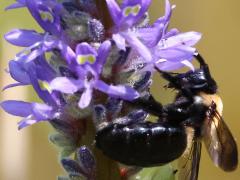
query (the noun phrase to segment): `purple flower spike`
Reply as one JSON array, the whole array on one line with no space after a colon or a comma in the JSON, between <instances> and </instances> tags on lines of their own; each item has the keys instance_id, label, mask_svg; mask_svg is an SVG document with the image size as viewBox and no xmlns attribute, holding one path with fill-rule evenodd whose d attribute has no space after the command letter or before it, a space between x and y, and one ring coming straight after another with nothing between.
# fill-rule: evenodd
<instances>
[{"instance_id":1,"label":"purple flower spike","mask_svg":"<svg viewBox=\"0 0 240 180\"><path fill-rule=\"evenodd\" d=\"M49 137L52 142L61 148L60 161L67 174L58 178L62 180L73 179L77 180L82 179L92 180L99 179L98 174L101 162L96 163L94 156L90 149L82 144L85 135L89 133L89 121L93 122L96 129L101 130L115 124L124 125L147 121L149 113L157 114L146 108L147 104L141 101L146 99L155 101L150 91L153 76L157 69L165 71L177 70L184 66L188 67L193 71L194 67L191 61L197 52L194 46L201 39L201 34L194 31L183 33L176 29L169 29L170 19L175 6L170 4L169 0L165 0L165 13L152 24L147 13L152 0L101 0L106 2L106 7L96 0L16 0L13 4L9 5L6 10L25 7L40 26L43 31L39 33L34 30L14 29L4 35L5 40L12 44L23 48L15 57L9 61L7 73L17 82L4 86L4 90L18 86L31 86L42 103L26 102L19 100L9 100L0 102L0 107L8 113L22 118L17 125L21 129L42 121L47 121L58 132ZM163 108L157 102L149 103L154 105L153 109ZM107 22L107 15L111 16L112 22ZM75 159L69 158L75 154ZM136 105L135 100L140 101Z\"/></svg>"}]
</instances>

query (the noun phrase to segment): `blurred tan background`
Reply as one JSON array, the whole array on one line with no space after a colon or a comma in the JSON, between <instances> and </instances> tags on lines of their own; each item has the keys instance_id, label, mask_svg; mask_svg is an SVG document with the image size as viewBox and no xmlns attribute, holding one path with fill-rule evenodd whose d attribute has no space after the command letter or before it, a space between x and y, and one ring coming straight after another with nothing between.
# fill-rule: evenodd
<instances>
[{"instance_id":1,"label":"blurred tan background","mask_svg":"<svg viewBox=\"0 0 240 180\"><path fill-rule=\"evenodd\" d=\"M239 9L240 5L240 1L236 0L226 1L210 0L172 0L171 3L176 4L177 8L174 11L170 26L179 28L182 31L188 31L195 30L203 33L203 38L197 47L208 63L211 69L213 75L218 83L220 92L224 102L224 117L226 122L230 128L240 148L240 112L239 108L240 96L239 90L240 86L239 74L240 70L240 62L238 53L240 52L240 34L240 13ZM56 148L48 142L48 135L52 130L47 123L41 123L19 131L16 124L19 119L4 113L0 108L0 180L51 180L56 179L56 175L65 174L58 163L58 157ZM2 10L14 0L0 0L0 64L0 89L12 81L4 71L7 66L7 62L12 58L19 49L8 44L4 40L2 36L12 28L40 29L30 16L26 10L22 9L6 12ZM204 146L202 156L199 176L199 180L211 180L215 179L222 180L236 180L240 179L240 168L232 173L226 173L215 167L208 156ZM20 99L30 100L34 98L33 91L30 89L19 87L0 93L0 101L7 99ZM171 99L170 94L163 90L159 92L158 88L164 84L157 76L153 86L153 92L160 101L167 102ZM150 14L152 21L163 14L163 0L154 0L150 10Z\"/></svg>"}]
</instances>

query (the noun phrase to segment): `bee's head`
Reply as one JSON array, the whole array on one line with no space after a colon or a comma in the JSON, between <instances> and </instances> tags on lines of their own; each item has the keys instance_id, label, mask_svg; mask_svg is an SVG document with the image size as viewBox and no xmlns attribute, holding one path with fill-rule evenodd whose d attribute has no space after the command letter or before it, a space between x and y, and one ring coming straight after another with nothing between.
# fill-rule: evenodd
<instances>
[{"instance_id":1,"label":"bee's head","mask_svg":"<svg viewBox=\"0 0 240 180\"><path fill-rule=\"evenodd\" d=\"M190 71L173 76L167 73L163 72L161 72L163 77L170 82L167 86L169 88L174 88L181 91L182 89L186 89L194 94L197 94L201 92L204 92L208 94L215 94L217 91L217 85L215 81L212 77L209 70L208 66L200 55L197 55L196 58L200 64L200 68L199 68L194 71Z\"/></svg>"}]
</instances>

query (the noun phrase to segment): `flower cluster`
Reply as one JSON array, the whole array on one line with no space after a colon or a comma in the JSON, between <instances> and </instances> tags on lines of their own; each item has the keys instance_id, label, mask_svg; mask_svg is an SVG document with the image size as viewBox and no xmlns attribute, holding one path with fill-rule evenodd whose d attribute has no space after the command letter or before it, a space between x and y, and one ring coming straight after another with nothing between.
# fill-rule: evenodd
<instances>
[{"instance_id":1,"label":"flower cluster","mask_svg":"<svg viewBox=\"0 0 240 180\"><path fill-rule=\"evenodd\" d=\"M182 33L175 29L168 28L171 15L174 7L166 0L165 14L152 24L149 23L148 10L152 0L125 0L120 4L115 0L105 0L101 3L106 4L112 21L107 23L100 10L99 4L92 0L85 1L61 0L19 0L5 9L27 8L33 17L45 32L42 33L24 29L15 29L5 34L5 39L11 44L23 47L22 51L18 53L14 59L9 61L9 73L16 83L8 85L3 90L17 86L31 85L43 102L26 102L19 100L10 100L2 102L1 106L7 113L24 118L18 124L20 129L41 121L49 121L59 134L55 135L50 138L54 144L61 144L58 139L68 141L67 145L63 148L64 156L68 156L80 146L82 137L86 132L86 125L90 121L95 122L101 119L98 114L99 106L104 106L107 112L104 119L111 121L117 117L125 115L130 112L131 108L124 108L125 102L148 96L152 76L156 69L171 71L187 66L194 71L191 61L196 52L194 45L201 39L201 34L197 32L188 32Z\"/></svg>"}]
</instances>

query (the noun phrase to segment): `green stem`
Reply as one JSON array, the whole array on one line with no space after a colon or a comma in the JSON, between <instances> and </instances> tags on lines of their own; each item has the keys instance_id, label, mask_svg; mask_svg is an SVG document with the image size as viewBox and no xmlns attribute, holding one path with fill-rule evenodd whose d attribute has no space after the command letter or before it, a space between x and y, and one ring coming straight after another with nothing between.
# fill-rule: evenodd
<instances>
[{"instance_id":1,"label":"green stem","mask_svg":"<svg viewBox=\"0 0 240 180\"><path fill-rule=\"evenodd\" d=\"M97 162L97 180L120 180L120 173L119 168L117 162L114 161L102 154L103 153L99 150L94 146L93 146L92 150L95 156L95 158ZM107 5L105 0L95 0L98 12L99 19L103 24L105 28L106 32L108 32L108 30L112 28L113 24L111 17L108 10ZM92 121L88 121L87 129L87 133L83 140L87 142L84 144L89 144L89 147L91 147L94 141L96 131Z\"/></svg>"},{"instance_id":2,"label":"green stem","mask_svg":"<svg viewBox=\"0 0 240 180\"><path fill-rule=\"evenodd\" d=\"M82 137L81 142L82 145L86 145L91 148L91 149L94 154L96 160L97 166L96 179L99 180L119 180L121 179L118 164L117 162L112 160L104 155L103 155L101 151L97 149L93 143L95 139L96 130L92 121L92 119L88 119L87 122L87 129L86 134ZM98 13L98 17L97 17L103 24L105 28L106 32L106 36L108 36L108 31L112 28L113 24L111 17L108 10L107 5L105 0L95 0L97 8Z\"/></svg>"},{"instance_id":3,"label":"green stem","mask_svg":"<svg viewBox=\"0 0 240 180\"><path fill-rule=\"evenodd\" d=\"M96 179L99 180L121 180L119 168L117 162L112 160L104 155L103 155L101 151L97 149L93 143L95 138L95 135L96 131L93 123L92 120L88 119L87 128L86 134L82 137L81 142L82 145L87 145L92 151L94 155L96 162L97 166Z\"/></svg>"},{"instance_id":4,"label":"green stem","mask_svg":"<svg viewBox=\"0 0 240 180\"><path fill-rule=\"evenodd\" d=\"M99 15L99 18L103 24L105 28L106 32L110 29L112 28L113 24L111 17L108 10L107 5L105 0L95 0L96 2L97 7Z\"/></svg>"}]
</instances>

